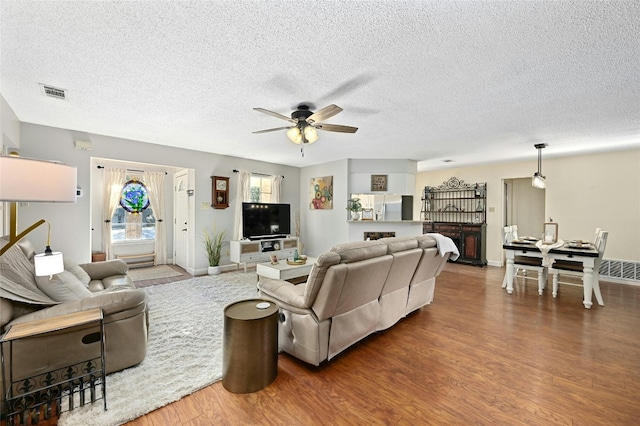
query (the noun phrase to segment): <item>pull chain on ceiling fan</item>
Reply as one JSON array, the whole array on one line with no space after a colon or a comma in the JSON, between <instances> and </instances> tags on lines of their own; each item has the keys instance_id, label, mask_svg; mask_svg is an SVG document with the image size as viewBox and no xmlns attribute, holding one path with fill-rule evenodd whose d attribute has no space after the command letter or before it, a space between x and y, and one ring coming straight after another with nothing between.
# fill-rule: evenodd
<instances>
[{"instance_id":1,"label":"pull chain on ceiling fan","mask_svg":"<svg viewBox=\"0 0 640 426\"><path fill-rule=\"evenodd\" d=\"M322 123L323 121L337 115L343 109L333 104L314 112L310 111L309 105L303 104L299 104L296 111L291 112L291 118L275 112L261 108L254 108L254 110L288 121L293 124L289 126L268 129L252 132L256 134L282 130L287 130L287 136L293 143L301 145L301 151L303 157L304 155L303 148L304 144L311 144L317 141L319 138L317 130L321 130L345 133L354 133L359 129L356 127Z\"/></svg>"}]
</instances>

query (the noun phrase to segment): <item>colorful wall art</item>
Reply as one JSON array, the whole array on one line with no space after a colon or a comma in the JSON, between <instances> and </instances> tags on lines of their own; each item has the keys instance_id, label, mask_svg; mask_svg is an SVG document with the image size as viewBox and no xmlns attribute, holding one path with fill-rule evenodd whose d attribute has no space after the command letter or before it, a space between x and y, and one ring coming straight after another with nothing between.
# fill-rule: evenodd
<instances>
[{"instance_id":1,"label":"colorful wall art","mask_svg":"<svg viewBox=\"0 0 640 426\"><path fill-rule=\"evenodd\" d=\"M310 195L311 200L309 206L310 210L327 209L333 209L333 176L327 176L325 177L311 178Z\"/></svg>"}]
</instances>

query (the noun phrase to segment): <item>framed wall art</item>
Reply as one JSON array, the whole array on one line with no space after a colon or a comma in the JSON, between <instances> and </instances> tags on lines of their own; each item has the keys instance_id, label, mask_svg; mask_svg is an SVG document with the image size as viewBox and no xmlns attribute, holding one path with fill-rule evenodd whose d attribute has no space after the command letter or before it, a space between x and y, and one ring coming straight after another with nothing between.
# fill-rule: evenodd
<instances>
[{"instance_id":1,"label":"framed wall art","mask_svg":"<svg viewBox=\"0 0 640 426\"><path fill-rule=\"evenodd\" d=\"M328 209L333 209L333 185L332 183L333 179L332 175L323 177L311 178L310 191L310 199L309 207L311 210Z\"/></svg>"},{"instance_id":2,"label":"framed wall art","mask_svg":"<svg viewBox=\"0 0 640 426\"><path fill-rule=\"evenodd\" d=\"M387 191L387 176L389 175L371 175L371 191Z\"/></svg>"}]
</instances>

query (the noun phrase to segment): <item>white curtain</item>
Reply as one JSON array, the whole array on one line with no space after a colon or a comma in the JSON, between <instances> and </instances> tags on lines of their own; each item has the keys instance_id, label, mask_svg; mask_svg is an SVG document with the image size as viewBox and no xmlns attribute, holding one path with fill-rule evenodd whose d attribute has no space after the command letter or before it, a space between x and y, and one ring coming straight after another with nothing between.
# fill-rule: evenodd
<instances>
[{"instance_id":1,"label":"white curtain","mask_svg":"<svg viewBox=\"0 0 640 426\"><path fill-rule=\"evenodd\" d=\"M279 203L280 201L281 188L282 184L283 176L279 175L275 175L277 176L272 176L272 189L271 202L275 203Z\"/></svg>"},{"instance_id":2,"label":"white curtain","mask_svg":"<svg viewBox=\"0 0 640 426\"><path fill-rule=\"evenodd\" d=\"M119 204L122 188L125 183L126 173L125 169L121 169L105 167L104 171L103 182L103 229L102 233L103 249L106 255L107 260L114 258L111 234L111 221L114 213Z\"/></svg>"},{"instance_id":3,"label":"white curtain","mask_svg":"<svg viewBox=\"0 0 640 426\"><path fill-rule=\"evenodd\" d=\"M240 171L238 175L239 176L236 194L234 229L234 239L241 240L243 236L242 233L242 203L245 201L250 201L250 172Z\"/></svg>"},{"instance_id":4,"label":"white curtain","mask_svg":"<svg viewBox=\"0 0 640 426\"><path fill-rule=\"evenodd\" d=\"M152 210L156 220L155 249L155 265L167 264L166 245L166 231L164 201L164 186L165 172L150 172L144 171L144 181L146 185Z\"/></svg>"}]
</instances>

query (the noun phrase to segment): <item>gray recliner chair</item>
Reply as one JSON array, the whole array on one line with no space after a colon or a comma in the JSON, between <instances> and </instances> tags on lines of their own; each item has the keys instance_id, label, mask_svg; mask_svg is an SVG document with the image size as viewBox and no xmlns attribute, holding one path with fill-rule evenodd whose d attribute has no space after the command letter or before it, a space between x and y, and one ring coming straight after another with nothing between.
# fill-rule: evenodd
<instances>
[{"instance_id":1,"label":"gray recliner chair","mask_svg":"<svg viewBox=\"0 0 640 426\"><path fill-rule=\"evenodd\" d=\"M34 249L29 240L23 240L12 247L0 257L0 332L4 333L13 325L41 319L54 319L61 315L96 308L102 308L104 320L106 360L106 373L114 372L138 364L145 358L148 334L148 311L145 292L135 288L127 273L128 267L124 261L116 260L80 265L65 259L65 272L49 277L36 277L33 261ZM13 369L14 380L42 372L55 370L88 359L89 354L94 354L99 341L83 342L88 332L82 329L72 329L18 340L13 343L13 355L16 360ZM6 244L8 240L0 238L0 248ZM5 358L5 370L12 360ZM4 388L0 374L0 389Z\"/></svg>"}]
</instances>

